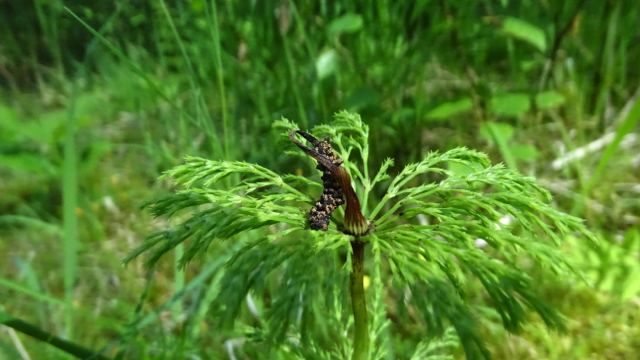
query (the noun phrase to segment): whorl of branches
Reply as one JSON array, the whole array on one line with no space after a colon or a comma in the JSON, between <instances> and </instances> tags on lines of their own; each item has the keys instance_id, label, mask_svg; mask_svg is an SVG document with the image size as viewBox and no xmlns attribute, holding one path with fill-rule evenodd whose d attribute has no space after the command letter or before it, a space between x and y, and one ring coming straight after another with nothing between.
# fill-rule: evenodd
<instances>
[{"instance_id":1,"label":"whorl of branches","mask_svg":"<svg viewBox=\"0 0 640 360\"><path fill-rule=\"evenodd\" d=\"M266 312L266 325L255 338L271 339L268 343L282 345L286 338L297 337L302 341L294 351L302 358L345 358L351 345L344 335L352 325L342 316L346 274L352 265L351 234L370 246L373 260L369 265L373 292L371 334L383 334L388 324L386 305L397 292L397 303L411 307L420 317L418 321L430 337L442 336L450 325L454 328L469 359L489 359L489 353L479 332L476 305L466 294L470 281L479 282L507 331L518 332L532 310L552 329L564 329L563 317L536 296L529 272L531 267L545 268L562 277L575 276L575 271L560 247L569 234L595 244L595 239L579 219L557 210L550 205L551 195L533 179L499 165L491 165L486 154L464 148L430 153L419 162L408 165L392 178L386 172L394 164L391 159L384 160L374 177L368 170L368 128L356 113L341 112L336 115L333 124L315 127L311 133L330 137L334 147L298 130L297 125L284 119L275 123L286 139L298 133L315 145L313 149L297 143L304 152L318 161L318 167L323 173L323 185L335 191L331 196L338 199L337 184L347 203L342 229L337 210L330 223L327 216L309 221L307 210L314 205L317 212L328 211L308 195L309 188L322 186L302 176L278 174L258 165L235 161L215 161L187 156L185 163L167 172L163 177L183 187L177 192L147 204L156 216L175 217L180 220L173 228L154 233L124 260L130 261L143 253L148 253L147 265L152 266L166 253L185 242L182 266L205 252L214 240L244 240L244 246L233 254L219 286L221 290L215 300L221 322L231 324L238 314L239 304L251 290L260 295L268 288L274 298ZM372 338L370 355L384 359L386 337ZM352 214L371 220L371 229L347 229ZM366 206L373 188L383 185L382 195L370 209ZM233 174L241 179L228 188L215 185L218 181ZM463 165L469 171L455 172L448 168L451 163ZM335 249L346 256L346 263L336 263ZM325 231L309 231L311 225L327 225ZM515 220L506 226L500 220L508 215ZM438 173L439 182L427 182L432 173ZM363 215L353 187L357 187L362 203ZM487 247L476 247L477 238L486 241ZM269 282L265 281L272 272L278 274ZM336 344L327 353L327 344Z\"/></svg>"}]
</instances>

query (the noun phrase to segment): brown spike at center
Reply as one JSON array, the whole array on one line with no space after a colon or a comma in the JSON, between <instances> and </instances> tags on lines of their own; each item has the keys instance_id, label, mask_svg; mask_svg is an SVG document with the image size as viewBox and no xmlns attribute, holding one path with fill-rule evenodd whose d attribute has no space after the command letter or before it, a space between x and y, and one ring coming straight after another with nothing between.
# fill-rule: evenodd
<instances>
[{"instance_id":1,"label":"brown spike at center","mask_svg":"<svg viewBox=\"0 0 640 360\"><path fill-rule=\"evenodd\" d=\"M346 198L347 207L345 213L344 227L346 233L357 236L364 235L368 230L367 222L361 212L361 207L357 196L351 185L351 179L348 173L341 165L343 161L334 154L328 138L320 140L305 132L298 130L292 130L289 134L289 138L293 142L308 155L312 157L318 161L317 169L323 172L322 178L324 187L323 194L309 214L310 227L314 230L327 231L331 215L336 208L344 203L343 194ZM297 133L314 145L313 149L303 145L293 137Z\"/></svg>"}]
</instances>

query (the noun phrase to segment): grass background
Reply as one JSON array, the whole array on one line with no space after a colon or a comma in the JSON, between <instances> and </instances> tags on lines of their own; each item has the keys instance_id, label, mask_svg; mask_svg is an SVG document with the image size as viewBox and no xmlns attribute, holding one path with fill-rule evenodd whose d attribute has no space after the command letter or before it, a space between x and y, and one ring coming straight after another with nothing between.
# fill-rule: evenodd
<instances>
[{"instance_id":1,"label":"grass background","mask_svg":"<svg viewBox=\"0 0 640 360\"><path fill-rule=\"evenodd\" d=\"M569 238L565 250L583 267L592 286L537 277L540 294L569 318L569 335L550 334L535 317L521 335L506 335L489 310L483 323L486 338L496 359L635 359L640 348L640 145L637 122L640 118L640 32L637 26L640 10L634 0L502 1L457 2L452 0L401 2L383 1L167 1L133 2L122 0L86 5L79 1L38 0L32 2L4 2L0 17L0 310L26 320L49 332L92 349L102 348L124 333L131 333L129 346L110 347L107 356L138 359L225 358L259 358L259 348L243 340L242 325L232 330L213 329L206 313L223 271L221 265L234 244L213 244L208 256L178 272L169 258L151 274L136 263L124 269L119 261L151 231L167 224L138 209L141 203L172 190L155 178L187 155L254 162L278 171L316 175L308 163L284 154L284 145L270 124L284 115L305 129L328 121L333 113L342 109L358 111L371 129L371 167L388 157L396 159L396 171L430 151L465 146L487 152L494 161L534 176L554 193L557 208L583 218L603 242L597 251ZM0 358L64 359L66 355L48 345L2 327L0 331ZM406 359L420 340L414 323L393 325L393 355ZM261 321L246 305L241 318L246 325Z\"/></svg>"}]
</instances>

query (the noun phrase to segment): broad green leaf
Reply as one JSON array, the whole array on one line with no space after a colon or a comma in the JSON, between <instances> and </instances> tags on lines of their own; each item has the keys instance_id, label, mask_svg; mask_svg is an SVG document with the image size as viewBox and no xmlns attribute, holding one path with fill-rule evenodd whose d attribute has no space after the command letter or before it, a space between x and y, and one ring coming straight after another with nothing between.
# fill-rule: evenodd
<instances>
[{"instance_id":1,"label":"broad green leaf","mask_svg":"<svg viewBox=\"0 0 640 360\"><path fill-rule=\"evenodd\" d=\"M147 20L145 15L141 13L135 15L130 18L130 22L134 27L139 25L146 21ZM193 9L197 12L199 12L202 10L198 10L195 8ZM197 6L197 1L196 4L195 6ZM201 2L200 2L201 4L203 3Z\"/></svg>"},{"instance_id":2,"label":"broad green leaf","mask_svg":"<svg viewBox=\"0 0 640 360\"><path fill-rule=\"evenodd\" d=\"M354 33L360 30L363 26L363 20L362 16L357 14L352 13L348 13L338 18L333 20L328 26L328 31L329 35L334 36L339 35L342 33Z\"/></svg>"},{"instance_id":3,"label":"broad green leaf","mask_svg":"<svg viewBox=\"0 0 640 360\"><path fill-rule=\"evenodd\" d=\"M491 143L495 144L498 148L502 156L505 163L509 169L517 170L517 163L514 156L512 154L509 144L509 140L513 137L514 131L513 127L510 124L489 122L480 127L480 134Z\"/></svg>"},{"instance_id":4,"label":"broad green leaf","mask_svg":"<svg viewBox=\"0 0 640 360\"><path fill-rule=\"evenodd\" d=\"M364 87L356 89L349 95L345 101L345 107L354 111L357 111L362 108L373 103L377 102L380 98L379 92L372 88L368 87Z\"/></svg>"},{"instance_id":5,"label":"broad green leaf","mask_svg":"<svg viewBox=\"0 0 640 360\"><path fill-rule=\"evenodd\" d=\"M529 95L522 93L512 93L496 96L491 99L490 104L491 109L496 115L503 116L518 116L527 112L531 106Z\"/></svg>"},{"instance_id":6,"label":"broad green leaf","mask_svg":"<svg viewBox=\"0 0 640 360\"><path fill-rule=\"evenodd\" d=\"M539 58L534 58L536 59L529 59L521 61L519 65L521 70L524 72L537 71L543 68L545 62L544 60Z\"/></svg>"},{"instance_id":7,"label":"broad green leaf","mask_svg":"<svg viewBox=\"0 0 640 360\"><path fill-rule=\"evenodd\" d=\"M636 265L632 272L631 270L632 275L628 277L627 281L622 288L622 293L620 294L622 301L628 301L632 299L637 296L640 292L640 275L640 266Z\"/></svg>"},{"instance_id":8,"label":"broad green leaf","mask_svg":"<svg viewBox=\"0 0 640 360\"><path fill-rule=\"evenodd\" d=\"M426 116L427 119L439 120L446 119L459 114L467 111L471 109L473 105L471 99L467 97L454 102L448 102L440 105L428 112Z\"/></svg>"},{"instance_id":9,"label":"broad green leaf","mask_svg":"<svg viewBox=\"0 0 640 360\"><path fill-rule=\"evenodd\" d=\"M529 43L534 46L539 50L543 52L546 50L546 40L544 32L539 28L529 23L519 19L510 17L506 17L503 23L503 31L508 34L514 37Z\"/></svg>"},{"instance_id":10,"label":"broad green leaf","mask_svg":"<svg viewBox=\"0 0 640 360\"><path fill-rule=\"evenodd\" d=\"M321 53L317 60L315 65L318 78L321 80L327 77L332 74L337 70L338 66L339 59L337 54L332 48Z\"/></svg>"},{"instance_id":11,"label":"broad green leaf","mask_svg":"<svg viewBox=\"0 0 640 360\"><path fill-rule=\"evenodd\" d=\"M624 238L621 245L623 249L627 252L632 253L640 251L640 229L631 228L625 232Z\"/></svg>"},{"instance_id":12,"label":"broad green leaf","mask_svg":"<svg viewBox=\"0 0 640 360\"><path fill-rule=\"evenodd\" d=\"M564 96L559 93L555 91L548 91L537 94L535 100L537 109L545 109L557 107L563 104L565 100Z\"/></svg>"},{"instance_id":13,"label":"broad green leaf","mask_svg":"<svg viewBox=\"0 0 640 360\"><path fill-rule=\"evenodd\" d=\"M502 142L506 143L513 137L514 133L514 129L511 125L504 123L497 123L488 123L481 126L479 132L481 136L489 142L493 143L497 139L494 139L490 126L492 127L495 132L495 136L499 137L498 142Z\"/></svg>"},{"instance_id":14,"label":"broad green leaf","mask_svg":"<svg viewBox=\"0 0 640 360\"><path fill-rule=\"evenodd\" d=\"M11 142L21 139L17 139L17 136L24 127L24 126L16 111L9 107L0 104L0 129L2 129L0 132L0 139L4 142Z\"/></svg>"},{"instance_id":15,"label":"broad green leaf","mask_svg":"<svg viewBox=\"0 0 640 360\"><path fill-rule=\"evenodd\" d=\"M36 175L41 175L45 174L50 175L56 175L58 172L58 168L45 157L38 153L18 153L20 154L6 155L0 155L0 165L16 171L22 171Z\"/></svg>"},{"instance_id":16,"label":"broad green leaf","mask_svg":"<svg viewBox=\"0 0 640 360\"><path fill-rule=\"evenodd\" d=\"M510 146L511 154L517 159L526 161L533 160L537 159L540 155L538 150L534 146L527 144L515 144Z\"/></svg>"},{"instance_id":17,"label":"broad green leaf","mask_svg":"<svg viewBox=\"0 0 640 360\"><path fill-rule=\"evenodd\" d=\"M189 6L190 4L191 9L194 10L195 13L198 14L202 13L204 9L204 4L203 0L191 0Z\"/></svg>"}]
</instances>

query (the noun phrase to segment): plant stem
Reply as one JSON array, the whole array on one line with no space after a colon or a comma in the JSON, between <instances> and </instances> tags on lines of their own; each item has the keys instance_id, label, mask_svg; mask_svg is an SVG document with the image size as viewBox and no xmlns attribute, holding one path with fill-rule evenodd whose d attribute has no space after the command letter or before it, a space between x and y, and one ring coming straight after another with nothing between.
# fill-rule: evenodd
<instances>
[{"instance_id":1,"label":"plant stem","mask_svg":"<svg viewBox=\"0 0 640 360\"><path fill-rule=\"evenodd\" d=\"M56 336L22 320L12 316L3 312L0 312L0 323L22 333L49 344L68 354L80 359L110 360L109 358L103 355Z\"/></svg>"},{"instance_id":2,"label":"plant stem","mask_svg":"<svg viewBox=\"0 0 640 360\"><path fill-rule=\"evenodd\" d=\"M352 257L352 270L350 276L350 291L355 328L353 340L354 346L352 360L364 360L368 359L369 337L367 322L367 314L366 305L363 282L364 268L364 253L365 243L359 240L359 237L355 237L355 240L351 242L353 252Z\"/></svg>"}]
</instances>

